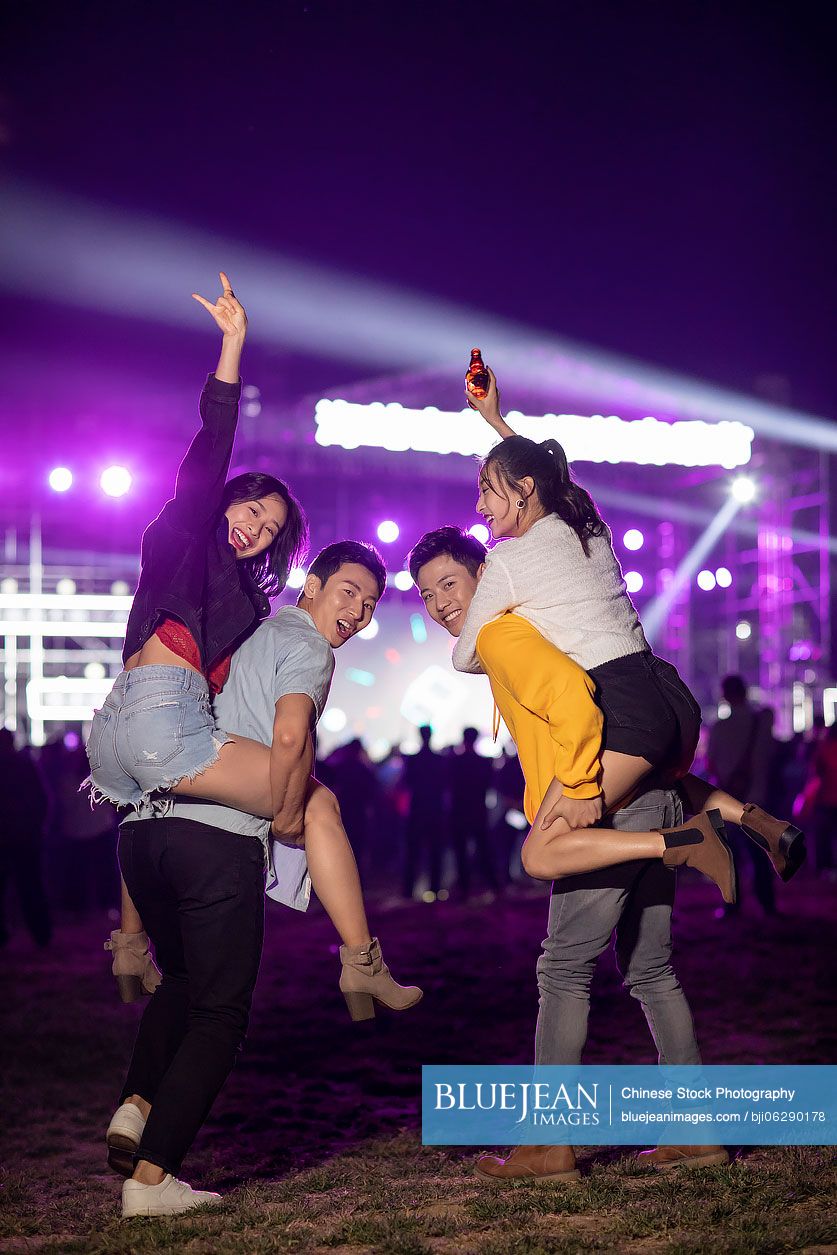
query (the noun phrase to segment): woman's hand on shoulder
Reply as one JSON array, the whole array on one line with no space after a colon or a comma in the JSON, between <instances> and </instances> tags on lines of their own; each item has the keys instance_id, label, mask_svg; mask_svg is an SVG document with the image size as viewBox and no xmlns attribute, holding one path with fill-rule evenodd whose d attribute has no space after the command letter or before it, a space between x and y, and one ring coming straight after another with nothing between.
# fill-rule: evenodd
<instances>
[{"instance_id":1,"label":"woman's hand on shoulder","mask_svg":"<svg viewBox=\"0 0 837 1255\"><path fill-rule=\"evenodd\" d=\"M229 278L224 272L220 272L222 292L214 304L196 293L191 294L212 316L225 337L236 339L243 342L247 329L247 316L243 307L233 292Z\"/></svg>"}]
</instances>

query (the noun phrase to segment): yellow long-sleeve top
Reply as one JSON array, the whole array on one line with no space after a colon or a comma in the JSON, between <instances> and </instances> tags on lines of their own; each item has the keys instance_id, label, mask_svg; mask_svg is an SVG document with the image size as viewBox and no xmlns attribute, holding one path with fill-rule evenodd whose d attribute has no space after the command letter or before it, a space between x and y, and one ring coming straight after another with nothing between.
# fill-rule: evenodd
<instances>
[{"instance_id":1,"label":"yellow long-sleeve top","mask_svg":"<svg viewBox=\"0 0 837 1255\"><path fill-rule=\"evenodd\" d=\"M510 612L482 626L476 641L477 656L490 683L495 703L516 745L526 784L524 811L531 824L554 777L560 781L568 798L591 798L600 793L602 714L594 699L595 686L586 671L548 641L527 620Z\"/></svg>"}]
</instances>

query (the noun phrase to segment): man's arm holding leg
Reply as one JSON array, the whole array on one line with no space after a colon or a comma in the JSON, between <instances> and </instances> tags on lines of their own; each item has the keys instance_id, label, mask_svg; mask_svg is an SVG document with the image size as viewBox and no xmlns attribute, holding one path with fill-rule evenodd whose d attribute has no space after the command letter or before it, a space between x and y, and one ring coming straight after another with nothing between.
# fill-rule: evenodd
<instances>
[{"instance_id":1,"label":"man's arm holding leg","mask_svg":"<svg viewBox=\"0 0 837 1255\"><path fill-rule=\"evenodd\" d=\"M303 835L305 802L314 765L314 751L311 730L314 714L314 704L309 696L301 694L289 694L276 701L270 761L271 796L274 813L272 835L280 840L301 840Z\"/></svg>"}]
</instances>

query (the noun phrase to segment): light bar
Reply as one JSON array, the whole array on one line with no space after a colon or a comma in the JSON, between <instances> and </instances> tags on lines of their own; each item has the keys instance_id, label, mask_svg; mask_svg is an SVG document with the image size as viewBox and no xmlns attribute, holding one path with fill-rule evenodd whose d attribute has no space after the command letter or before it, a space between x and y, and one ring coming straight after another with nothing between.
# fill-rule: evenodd
<instances>
[{"instance_id":1,"label":"light bar","mask_svg":"<svg viewBox=\"0 0 837 1255\"><path fill-rule=\"evenodd\" d=\"M629 421L613 416L546 415L532 418L513 411L506 419L518 433L538 441L555 437L564 447L568 460L617 464L738 467L750 462L753 429L735 420L711 424L699 420L668 423L651 417ZM497 441L494 431L473 411L445 412L434 407L409 409L396 402L363 404L322 398L315 407L316 440L319 445L353 449L361 446L380 448L396 452L409 451L484 457Z\"/></svg>"}]
</instances>

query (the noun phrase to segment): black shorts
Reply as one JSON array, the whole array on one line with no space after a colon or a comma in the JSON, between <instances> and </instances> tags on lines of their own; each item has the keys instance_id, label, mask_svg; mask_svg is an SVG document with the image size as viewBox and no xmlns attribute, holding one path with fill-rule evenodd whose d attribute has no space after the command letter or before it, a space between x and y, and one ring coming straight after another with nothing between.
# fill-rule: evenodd
<instances>
[{"instance_id":1,"label":"black shorts","mask_svg":"<svg viewBox=\"0 0 837 1255\"><path fill-rule=\"evenodd\" d=\"M680 777L689 771L696 751L701 723L700 707L674 666L658 658L649 651L628 655L591 669L589 674L596 684L597 698L604 716L603 747L608 750L644 758L657 767Z\"/></svg>"}]
</instances>

